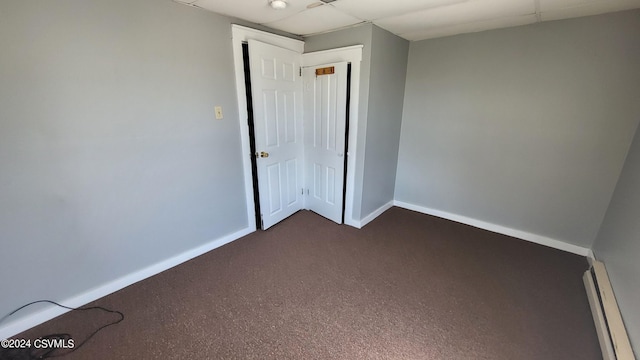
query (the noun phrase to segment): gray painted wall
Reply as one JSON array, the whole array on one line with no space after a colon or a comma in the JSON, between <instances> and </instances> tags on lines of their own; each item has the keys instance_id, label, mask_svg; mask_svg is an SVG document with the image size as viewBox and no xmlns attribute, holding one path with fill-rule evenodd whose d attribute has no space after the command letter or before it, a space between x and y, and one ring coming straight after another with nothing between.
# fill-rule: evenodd
<instances>
[{"instance_id":1,"label":"gray painted wall","mask_svg":"<svg viewBox=\"0 0 640 360\"><path fill-rule=\"evenodd\" d=\"M246 227L247 225L231 41L230 19L165 0L53 1L24 0L0 2L0 223L0 315L23 304L41 298L61 301ZM214 105L223 105L225 120L214 120Z\"/></svg>"},{"instance_id":2,"label":"gray painted wall","mask_svg":"<svg viewBox=\"0 0 640 360\"><path fill-rule=\"evenodd\" d=\"M532 233L590 248L599 229L640 117L640 70L640 11L619 13L554 22L411 43L410 48L395 196L398 200Z\"/></svg>"},{"instance_id":3,"label":"gray painted wall","mask_svg":"<svg viewBox=\"0 0 640 360\"><path fill-rule=\"evenodd\" d=\"M409 45L408 41L376 26L373 26L372 38L370 82L366 136L366 145L362 196L361 217L363 218L394 199L394 194L400 136Z\"/></svg>"},{"instance_id":4,"label":"gray painted wall","mask_svg":"<svg viewBox=\"0 0 640 360\"><path fill-rule=\"evenodd\" d=\"M605 263L630 338L637 354L640 348L640 313L637 308L640 297L640 265L638 261L640 254L640 128L636 133L635 139L632 145L601 228L593 248L597 259Z\"/></svg>"},{"instance_id":5,"label":"gray painted wall","mask_svg":"<svg viewBox=\"0 0 640 360\"><path fill-rule=\"evenodd\" d=\"M355 144L357 156L356 160L354 201L353 212L353 216L356 220L361 218L361 211L363 184L365 151L366 138L367 124L370 81L371 54L372 52L372 24L364 24L354 27L329 33L312 36L305 38L305 52L312 52L354 45L364 45L361 64L359 105L358 114L358 132L359 136L357 145ZM350 148L353 148L354 144L349 144Z\"/></svg>"}]
</instances>

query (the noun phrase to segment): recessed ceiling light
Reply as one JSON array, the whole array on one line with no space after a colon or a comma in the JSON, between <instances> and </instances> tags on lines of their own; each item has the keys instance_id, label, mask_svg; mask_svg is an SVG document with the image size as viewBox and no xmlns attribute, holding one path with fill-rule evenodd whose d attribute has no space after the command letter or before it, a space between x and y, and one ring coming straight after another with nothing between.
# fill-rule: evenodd
<instances>
[{"instance_id":1,"label":"recessed ceiling light","mask_svg":"<svg viewBox=\"0 0 640 360\"><path fill-rule=\"evenodd\" d=\"M269 4L273 9L277 10L281 10L286 8L288 4L287 3L285 0L270 0L269 3Z\"/></svg>"}]
</instances>

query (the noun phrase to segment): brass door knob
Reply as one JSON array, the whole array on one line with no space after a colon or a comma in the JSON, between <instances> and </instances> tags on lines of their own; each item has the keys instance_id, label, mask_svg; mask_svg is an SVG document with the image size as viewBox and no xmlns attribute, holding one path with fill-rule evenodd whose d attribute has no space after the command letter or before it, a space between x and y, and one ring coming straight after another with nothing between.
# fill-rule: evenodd
<instances>
[{"instance_id":1,"label":"brass door knob","mask_svg":"<svg viewBox=\"0 0 640 360\"><path fill-rule=\"evenodd\" d=\"M261 152L260 153L260 157L263 158L269 157L269 153L263 151Z\"/></svg>"}]
</instances>

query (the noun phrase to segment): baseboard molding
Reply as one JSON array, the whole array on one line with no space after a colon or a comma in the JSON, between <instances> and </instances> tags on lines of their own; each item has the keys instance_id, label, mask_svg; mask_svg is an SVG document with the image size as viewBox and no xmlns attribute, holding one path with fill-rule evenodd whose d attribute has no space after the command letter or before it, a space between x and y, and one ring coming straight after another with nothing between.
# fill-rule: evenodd
<instances>
[{"instance_id":1,"label":"baseboard molding","mask_svg":"<svg viewBox=\"0 0 640 360\"><path fill-rule=\"evenodd\" d=\"M155 275L240 238L253 232L249 227L217 239L196 248L192 249L160 262L102 285L78 295L59 301L62 304L71 307L80 307L105 296L115 292L135 283ZM52 305L46 307L44 310L31 314L0 327L0 339L6 339L63 314L70 310L60 308Z\"/></svg>"},{"instance_id":2,"label":"baseboard molding","mask_svg":"<svg viewBox=\"0 0 640 360\"><path fill-rule=\"evenodd\" d=\"M351 226L354 226L359 229L363 227L372 221L383 213L394 205L394 201L392 200L374 211L359 221L355 221L355 223Z\"/></svg>"},{"instance_id":3,"label":"baseboard molding","mask_svg":"<svg viewBox=\"0 0 640 360\"><path fill-rule=\"evenodd\" d=\"M587 256L586 254L587 260L590 266L593 266L593 264L596 260L595 254L594 253L592 249L588 249Z\"/></svg>"},{"instance_id":4,"label":"baseboard molding","mask_svg":"<svg viewBox=\"0 0 640 360\"><path fill-rule=\"evenodd\" d=\"M538 244L561 250L587 257L594 255L590 249L558 240L536 234L506 227L475 219L434 209L399 201L392 202L395 206L434 216L472 226L501 234L510 236Z\"/></svg>"},{"instance_id":5,"label":"baseboard molding","mask_svg":"<svg viewBox=\"0 0 640 360\"><path fill-rule=\"evenodd\" d=\"M344 224L347 225L360 229L361 228L360 221L355 221L357 220L350 219L345 216Z\"/></svg>"}]
</instances>

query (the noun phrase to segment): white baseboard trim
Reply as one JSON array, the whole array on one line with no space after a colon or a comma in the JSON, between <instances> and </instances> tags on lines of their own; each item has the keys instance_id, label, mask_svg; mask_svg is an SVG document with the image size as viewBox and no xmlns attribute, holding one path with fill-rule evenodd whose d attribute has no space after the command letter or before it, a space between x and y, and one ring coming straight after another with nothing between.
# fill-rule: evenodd
<instances>
[{"instance_id":1,"label":"white baseboard trim","mask_svg":"<svg viewBox=\"0 0 640 360\"><path fill-rule=\"evenodd\" d=\"M353 225L356 227L360 229L372 221L394 205L394 201L392 200L374 211L359 221L358 221Z\"/></svg>"},{"instance_id":2,"label":"white baseboard trim","mask_svg":"<svg viewBox=\"0 0 640 360\"><path fill-rule=\"evenodd\" d=\"M253 231L249 227L209 242L196 248L192 249L160 262L102 285L78 295L59 301L59 303L71 307L80 307L105 296L115 292L135 283L160 273L219 247L245 236ZM0 327L0 339L6 339L45 322L71 310L69 310L52 305L46 307L44 310L31 314Z\"/></svg>"},{"instance_id":3,"label":"white baseboard trim","mask_svg":"<svg viewBox=\"0 0 640 360\"><path fill-rule=\"evenodd\" d=\"M434 216L472 226L497 233L514 237L520 239L557 249L587 257L593 254L590 249L558 240L543 236L490 223L483 221L463 216L442 211L408 203L400 201L394 201L395 206Z\"/></svg>"},{"instance_id":4,"label":"white baseboard trim","mask_svg":"<svg viewBox=\"0 0 640 360\"><path fill-rule=\"evenodd\" d=\"M590 266L593 266L593 262L597 261L594 253L592 249L588 249L588 252L586 256L587 258L587 260Z\"/></svg>"}]
</instances>

